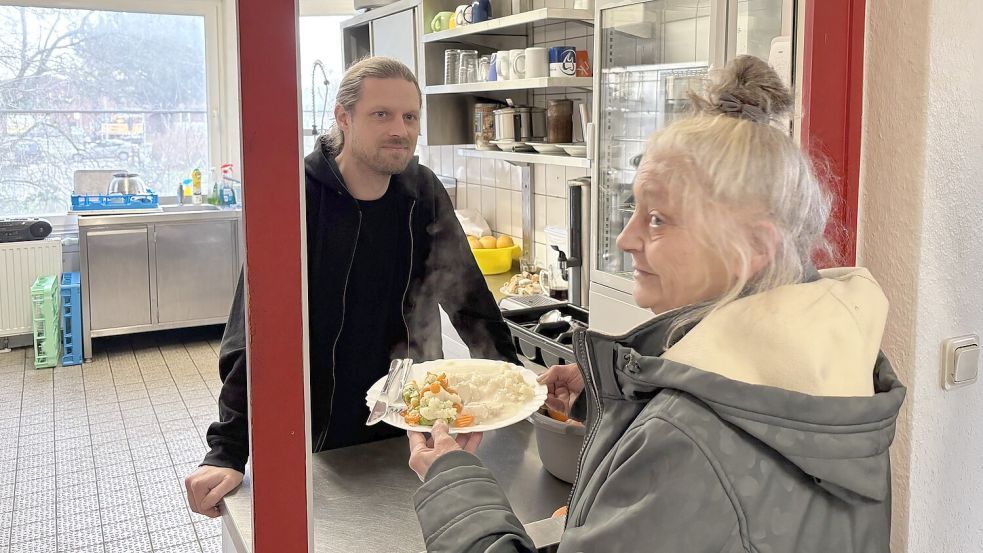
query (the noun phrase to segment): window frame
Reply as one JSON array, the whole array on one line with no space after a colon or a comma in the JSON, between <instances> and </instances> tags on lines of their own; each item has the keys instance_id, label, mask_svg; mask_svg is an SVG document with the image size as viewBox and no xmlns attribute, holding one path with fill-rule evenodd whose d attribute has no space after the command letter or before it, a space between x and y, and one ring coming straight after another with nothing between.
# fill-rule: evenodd
<instances>
[{"instance_id":1,"label":"window frame","mask_svg":"<svg viewBox=\"0 0 983 553\"><path fill-rule=\"evenodd\" d=\"M0 0L0 6L85 10L111 11L150 14L199 16L204 18L206 107L208 114L208 148L211 165L217 167L232 154L228 139L227 120L230 116L223 112L222 106L228 105L228 91L224 85L227 61L222 49L225 42L222 13L223 0ZM66 231L76 226L76 216L66 213L25 213L20 216L33 217L43 217L49 220L56 230ZM162 190L163 195L167 195L170 190Z\"/></svg>"}]
</instances>

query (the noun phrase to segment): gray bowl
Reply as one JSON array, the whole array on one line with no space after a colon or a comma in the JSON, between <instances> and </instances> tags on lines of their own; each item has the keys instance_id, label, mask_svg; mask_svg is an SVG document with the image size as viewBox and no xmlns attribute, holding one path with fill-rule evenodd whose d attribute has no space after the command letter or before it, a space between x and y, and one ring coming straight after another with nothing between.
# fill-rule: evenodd
<instances>
[{"instance_id":1,"label":"gray bowl","mask_svg":"<svg viewBox=\"0 0 983 553\"><path fill-rule=\"evenodd\" d=\"M577 465L586 430L584 426L555 420L538 410L529 419L534 426L538 450L544 468L555 477L569 483L573 483L576 477Z\"/></svg>"}]
</instances>

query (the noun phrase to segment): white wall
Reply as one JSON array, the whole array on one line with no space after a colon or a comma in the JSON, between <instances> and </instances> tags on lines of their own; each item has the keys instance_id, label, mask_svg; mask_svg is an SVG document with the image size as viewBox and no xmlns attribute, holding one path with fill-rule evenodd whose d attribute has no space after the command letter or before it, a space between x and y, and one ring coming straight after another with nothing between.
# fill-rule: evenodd
<instances>
[{"instance_id":1,"label":"white wall","mask_svg":"<svg viewBox=\"0 0 983 553\"><path fill-rule=\"evenodd\" d=\"M898 4L896 0L868 1L865 108L859 252L860 263L869 267L884 287L893 307L884 345L909 391L892 456L895 465L893 552L966 552L983 550L983 511L979 507L983 484L983 382L961 390L945 392L941 387L940 344L944 338L967 333L983 334L983 245L979 239L983 222L983 160L980 137L983 130L978 103L983 86L980 80L979 37L983 35L983 12L975 0L939 0Z\"/></svg>"}]
</instances>

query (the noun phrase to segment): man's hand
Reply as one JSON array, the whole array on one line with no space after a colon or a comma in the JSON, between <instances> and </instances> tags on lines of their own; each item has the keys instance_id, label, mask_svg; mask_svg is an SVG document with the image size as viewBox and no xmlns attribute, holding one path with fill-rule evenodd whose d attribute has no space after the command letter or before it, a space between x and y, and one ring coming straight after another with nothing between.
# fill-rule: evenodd
<instances>
[{"instance_id":1,"label":"man's hand","mask_svg":"<svg viewBox=\"0 0 983 553\"><path fill-rule=\"evenodd\" d=\"M210 466L201 466L185 478L188 502L193 512L213 518L217 517L221 514L217 503L243 481L243 473L229 468Z\"/></svg>"},{"instance_id":2,"label":"man's hand","mask_svg":"<svg viewBox=\"0 0 983 553\"><path fill-rule=\"evenodd\" d=\"M457 434L456 438L450 435L445 421L439 420L434 423L429 439L422 433L409 431L410 454L409 465L419 477L422 482L431 466L440 456L452 451L463 450L473 454L480 444L482 433Z\"/></svg>"},{"instance_id":3,"label":"man's hand","mask_svg":"<svg viewBox=\"0 0 983 553\"><path fill-rule=\"evenodd\" d=\"M581 373L576 363L564 365L555 365L551 367L537 378L538 382L546 385L548 390L546 402L547 407L568 416L573 404L584 388L584 381Z\"/></svg>"}]
</instances>

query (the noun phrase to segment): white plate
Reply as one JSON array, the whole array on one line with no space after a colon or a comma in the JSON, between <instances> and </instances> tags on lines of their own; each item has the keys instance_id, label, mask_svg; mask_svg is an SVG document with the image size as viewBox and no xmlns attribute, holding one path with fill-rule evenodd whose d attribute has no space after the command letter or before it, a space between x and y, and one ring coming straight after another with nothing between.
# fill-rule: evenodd
<instances>
[{"instance_id":1,"label":"white plate","mask_svg":"<svg viewBox=\"0 0 983 553\"><path fill-rule=\"evenodd\" d=\"M569 144L559 144L557 145L565 151L568 155L576 157L585 157L586 155L587 148L585 143L573 143Z\"/></svg>"},{"instance_id":2,"label":"white plate","mask_svg":"<svg viewBox=\"0 0 983 553\"><path fill-rule=\"evenodd\" d=\"M493 140L489 142L502 150L508 152L526 152L533 151L532 147L528 146L525 142L509 140Z\"/></svg>"},{"instance_id":3,"label":"white plate","mask_svg":"<svg viewBox=\"0 0 983 553\"><path fill-rule=\"evenodd\" d=\"M542 154L555 155L565 155L566 152L556 144L533 142L527 142L526 144Z\"/></svg>"},{"instance_id":4,"label":"white plate","mask_svg":"<svg viewBox=\"0 0 983 553\"><path fill-rule=\"evenodd\" d=\"M536 382L536 375L529 369L515 365L509 364L512 369L520 373L527 384L533 386L534 394L532 398L521 405L513 415L505 419L489 424L476 425L464 428L450 428L450 434L462 433L483 432L504 428L521 421L527 418L535 412L545 403L547 392L547 386ZM443 365L449 361L466 361L470 364L477 365L500 365L504 362L482 359L471 359L467 360L442 360L413 364L411 376L407 381L415 379L419 382L425 378L427 372L441 373L449 371ZM431 426L408 425L398 412L390 412L381 421L402 429L423 432L430 432ZM366 404L370 410L379 396L386 377L382 377L369 389L366 395Z\"/></svg>"}]
</instances>

